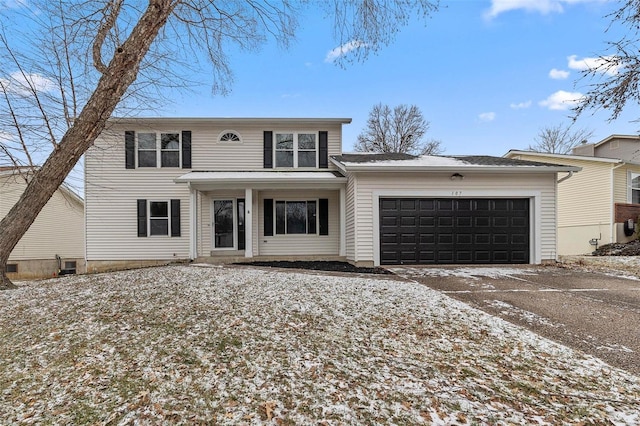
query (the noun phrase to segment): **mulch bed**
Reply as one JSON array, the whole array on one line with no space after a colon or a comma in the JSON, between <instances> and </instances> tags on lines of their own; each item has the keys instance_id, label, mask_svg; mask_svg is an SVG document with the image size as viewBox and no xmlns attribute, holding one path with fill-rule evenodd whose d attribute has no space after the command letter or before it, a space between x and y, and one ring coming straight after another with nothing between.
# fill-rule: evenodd
<instances>
[{"instance_id":1,"label":"mulch bed","mask_svg":"<svg viewBox=\"0 0 640 426\"><path fill-rule=\"evenodd\" d=\"M269 267L282 268L288 268L314 270L340 272L351 273L374 274L380 274L393 275L393 273L381 267L357 267L346 262L330 261L256 261L254 262L239 262L234 264L239 265L245 265Z\"/></svg>"},{"instance_id":2,"label":"mulch bed","mask_svg":"<svg viewBox=\"0 0 640 426\"><path fill-rule=\"evenodd\" d=\"M627 243L614 243L603 245L593 252L593 256L640 256L640 240L634 240Z\"/></svg>"}]
</instances>

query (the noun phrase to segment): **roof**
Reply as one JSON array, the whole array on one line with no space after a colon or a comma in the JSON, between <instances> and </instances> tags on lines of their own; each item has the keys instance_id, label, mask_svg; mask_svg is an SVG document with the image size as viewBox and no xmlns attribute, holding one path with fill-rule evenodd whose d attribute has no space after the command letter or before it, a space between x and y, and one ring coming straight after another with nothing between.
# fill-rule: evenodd
<instances>
[{"instance_id":1,"label":"roof","mask_svg":"<svg viewBox=\"0 0 640 426\"><path fill-rule=\"evenodd\" d=\"M589 161L620 164L625 162L623 160L615 158L599 157L581 155L567 154L547 153L532 151L513 150L509 150L504 156L503 158L509 158L513 155L523 155L536 156L546 158L551 158L560 160L565 159L572 160Z\"/></svg>"},{"instance_id":2,"label":"roof","mask_svg":"<svg viewBox=\"0 0 640 426\"><path fill-rule=\"evenodd\" d=\"M175 183L187 183L193 188L202 190L222 188L229 189L243 189L247 188L262 189L289 189L307 188L322 189L333 189L342 187L348 179L339 172L329 171L193 171L174 179Z\"/></svg>"},{"instance_id":3,"label":"roof","mask_svg":"<svg viewBox=\"0 0 640 426\"><path fill-rule=\"evenodd\" d=\"M629 139L637 141L640 141L640 136L636 135L627 135L613 134L598 142L594 143L594 147L597 147L615 139Z\"/></svg>"},{"instance_id":4,"label":"roof","mask_svg":"<svg viewBox=\"0 0 640 426\"><path fill-rule=\"evenodd\" d=\"M39 168L36 166L0 166L0 176L10 176L27 172L33 172ZM57 189L70 196L78 202L84 205L84 199L66 184L62 183ZM29 178L29 175L26 176Z\"/></svg>"},{"instance_id":5,"label":"roof","mask_svg":"<svg viewBox=\"0 0 640 426\"><path fill-rule=\"evenodd\" d=\"M530 171L539 172L580 171L579 167L563 165L552 163L529 161L500 157L477 155L455 156L415 156L407 154L392 154L388 153L378 154L353 154L349 153L331 157L333 162L344 171L458 171L462 170L489 171Z\"/></svg>"},{"instance_id":6,"label":"roof","mask_svg":"<svg viewBox=\"0 0 640 426\"><path fill-rule=\"evenodd\" d=\"M112 124L122 124L146 122L151 123L178 122L198 123L225 124L256 123L295 123L299 124L312 123L326 123L331 122L335 123L348 124L352 122L352 118L316 118L292 117L288 118L282 117L193 117L112 117L107 121Z\"/></svg>"}]
</instances>

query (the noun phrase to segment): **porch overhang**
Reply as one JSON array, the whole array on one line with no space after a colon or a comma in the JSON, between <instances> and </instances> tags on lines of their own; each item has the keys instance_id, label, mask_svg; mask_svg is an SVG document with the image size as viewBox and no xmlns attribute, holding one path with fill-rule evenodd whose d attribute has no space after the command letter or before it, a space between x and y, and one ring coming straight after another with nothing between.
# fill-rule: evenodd
<instances>
[{"instance_id":1,"label":"porch overhang","mask_svg":"<svg viewBox=\"0 0 640 426\"><path fill-rule=\"evenodd\" d=\"M339 172L333 171L192 171L173 180L177 183L187 183L191 189L202 191L208 191L222 189L241 189L250 188L259 190L265 189L340 189L345 187L347 178Z\"/></svg>"}]
</instances>

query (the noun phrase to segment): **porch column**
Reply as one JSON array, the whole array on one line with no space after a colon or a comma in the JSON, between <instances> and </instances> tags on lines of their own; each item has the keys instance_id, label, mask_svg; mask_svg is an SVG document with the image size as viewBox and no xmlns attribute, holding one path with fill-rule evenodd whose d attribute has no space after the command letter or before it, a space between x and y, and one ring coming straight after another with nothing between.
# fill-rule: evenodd
<instances>
[{"instance_id":1,"label":"porch column","mask_svg":"<svg viewBox=\"0 0 640 426\"><path fill-rule=\"evenodd\" d=\"M252 232L253 224L253 189L247 187L245 190L245 258L253 258L253 230Z\"/></svg>"},{"instance_id":2,"label":"porch column","mask_svg":"<svg viewBox=\"0 0 640 426\"><path fill-rule=\"evenodd\" d=\"M346 256L346 192L345 187L340 187L340 219L339 230L340 234L339 251L339 256Z\"/></svg>"},{"instance_id":3,"label":"porch column","mask_svg":"<svg viewBox=\"0 0 640 426\"><path fill-rule=\"evenodd\" d=\"M197 191L192 188L189 183L190 196L189 213L189 256L192 261L198 257L197 240Z\"/></svg>"}]
</instances>

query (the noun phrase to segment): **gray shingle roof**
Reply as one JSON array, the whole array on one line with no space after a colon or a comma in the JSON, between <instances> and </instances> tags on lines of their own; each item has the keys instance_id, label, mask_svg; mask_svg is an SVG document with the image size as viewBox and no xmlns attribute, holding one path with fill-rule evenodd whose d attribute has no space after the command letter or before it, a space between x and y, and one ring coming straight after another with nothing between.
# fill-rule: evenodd
<instances>
[{"instance_id":1,"label":"gray shingle roof","mask_svg":"<svg viewBox=\"0 0 640 426\"><path fill-rule=\"evenodd\" d=\"M331 157L340 162L355 163L364 163L384 161L397 160L406 160L416 158L418 157L416 156L404 153L361 153L363 154L355 153L347 153L349 154L335 155Z\"/></svg>"},{"instance_id":2,"label":"gray shingle roof","mask_svg":"<svg viewBox=\"0 0 640 426\"><path fill-rule=\"evenodd\" d=\"M477 155L469 155L467 156L446 156L444 157L454 158L472 165L487 166L526 166L533 167L537 166L544 167L552 167L562 165L557 163L552 163L533 161L500 157Z\"/></svg>"}]
</instances>

